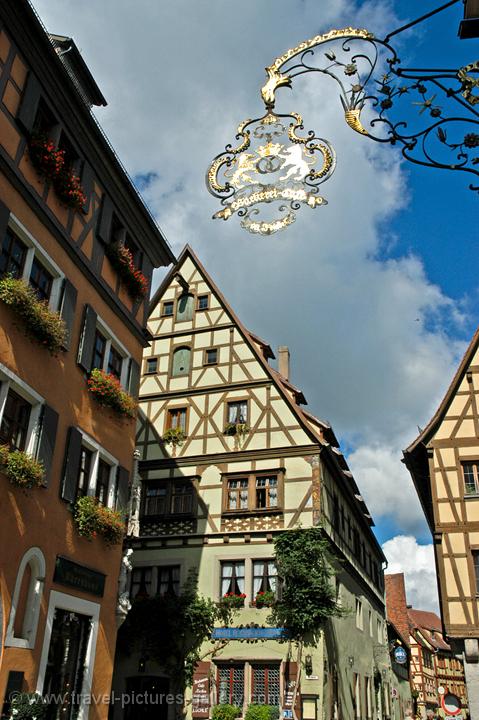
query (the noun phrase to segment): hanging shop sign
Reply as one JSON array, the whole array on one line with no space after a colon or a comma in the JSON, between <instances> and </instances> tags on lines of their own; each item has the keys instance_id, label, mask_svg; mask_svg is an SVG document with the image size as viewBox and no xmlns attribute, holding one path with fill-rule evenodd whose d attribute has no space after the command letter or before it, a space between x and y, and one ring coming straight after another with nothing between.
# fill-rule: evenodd
<instances>
[{"instance_id":1,"label":"hanging shop sign","mask_svg":"<svg viewBox=\"0 0 479 720\"><path fill-rule=\"evenodd\" d=\"M62 585L75 588L78 590L103 598L105 581L106 576L102 573L79 564L61 556L57 556L55 566L53 581Z\"/></svg>"}]
</instances>

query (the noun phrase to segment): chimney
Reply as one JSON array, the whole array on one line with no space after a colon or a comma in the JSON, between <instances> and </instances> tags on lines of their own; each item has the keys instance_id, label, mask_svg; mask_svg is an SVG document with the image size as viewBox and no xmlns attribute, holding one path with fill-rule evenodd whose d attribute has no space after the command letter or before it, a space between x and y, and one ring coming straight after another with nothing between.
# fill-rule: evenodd
<instances>
[{"instance_id":1,"label":"chimney","mask_svg":"<svg viewBox=\"0 0 479 720\"><path fill-rule=\"evenodd\" d=\"M289 380L289 370L290 354L288 346L279 346L278 349L278 370L281 375L287 380Z\"/></svg>"},{"instance_id":2,"label":"chimney","mask_svg":"<svg viewBox=\"0 0 479 720\"><path fill-rule=\"evenodd\" d=\"M404 640L409 644L409 619L408 615L406 597L404 577L403 573L385 575L385 587L387 616L401 634Z\"/></svg>"}]
</instances>

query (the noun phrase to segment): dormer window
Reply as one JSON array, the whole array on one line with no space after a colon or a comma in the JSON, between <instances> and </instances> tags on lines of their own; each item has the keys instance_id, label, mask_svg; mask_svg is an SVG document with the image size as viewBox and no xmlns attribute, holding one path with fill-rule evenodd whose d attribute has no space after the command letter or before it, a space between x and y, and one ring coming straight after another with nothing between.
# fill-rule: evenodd
<instances>
[{"instance_id":1,"label":"dormer window","mask_svg":"<svg viewBox=\"0 0 479 720\"><path fill-rule=\"evenodd\" d=\"M191 321L193 314L194 299L193 295L189 294L183 294L178 298L176 312L176 322L187 321Z\"/></svg>"}]
</instances>

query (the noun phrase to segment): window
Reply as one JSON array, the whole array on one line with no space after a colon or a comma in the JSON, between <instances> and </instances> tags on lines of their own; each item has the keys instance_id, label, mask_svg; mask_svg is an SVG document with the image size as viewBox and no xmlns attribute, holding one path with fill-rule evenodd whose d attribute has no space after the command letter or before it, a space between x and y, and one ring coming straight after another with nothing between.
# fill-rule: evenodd
<instances>
[{"instance_id":1,"label":"window","mask_svg":"<svg viewBox=\"0 0 479 720\"><path fill-rule=\"evenodd\" d=\"M197 309L200 310L207 310L209 306L209 296L207 295L199 295L197 299Z\"/></svg>"},{"instance_id":2,"label":"window","mask_svg":"<svg viewBox=\"0 0 479 720\"><path fill-rule=\"evenodd\" d=\"M244 665L218 665L218 677L217 681L218 687L218 703L233 705L242 708L244 703L245 678Z\"/></svg>"},{"instance_id":3,"label":"window","mask_svg":"<svg viewBox=\"0 0 479 720\"><path fill-rule=\"evenodd\" d=\"M354 694L354 703L355 718L360 719L361 717L361 701L360 682L360 678L359 674L355 673L353 674Z\"/></svg>"},{"instance_id":4,"label":"window","mask_svg":"<svg viewBox=\"0 0 479 720\"><path fill-rule=\"evenodd\" d=\"M103 369L106 349L106 339L98 329L97 329L95 333L95 337L93 347L92 363L91 364L92 368Z\"/></svg>"},{"instance_id":5,"label":"window","mask_svg":"<svg viewBox=\"0 0 479 720\"><path fill-rule=\"evenodd\" d=\"M235 424L238 423L248 423L248 404L246 399L241 401L236 401L228 402L227 407L227 422Z\"/></svg>"},{"instance_id":6,"label":"window","mask_svg":"<svg viewBox=\"0 0 479 720\"><path fill-rule=\"evenodd\" d=\"M148 597L151 595L152 585L152 567L136 567L132 570L130 593L130 598L134 599L138 597Z\"/></svg>"},{"instance_id":7,"label":"window","mask_svg":"<svg viewBox=\"0 0 479 720\"><path fill-rule=\"evenodd\" d=\"M42 551L37 547L32 547L24 555L19 565L5 637L5 647L13 647L34 648L43 592L46 570L45 560Z\"/></svg>"},{"instance_id":8,"label":"window","mask_svg":"<svg viewBox=\"0 0 479 720\"><path fill-rule=\"evenodd\" d=\"M25 450L29 425L31 410L31 404L14 391L10 389L7 395L0 425L0 443L9 445L11 449Z\"/></svg>"},{"instance_id":9,"label":"window","mask_svg":"<svg viewBox=\"0 0 479 720\"><path fill-rule=\"evenodd\" d=\"M4 236L1 240L0 267L0 275L9 273L17 278L22 279L31 285L39 299L47 301L50 307L56 310L60 304L61 290L64 276L61 270L50 258L32 235L14 215L10 214L8 227Z\"/></svg>"},{"instance_id":10,"label":"window","mask_svg":"<svg viewBox=\"0 0 479 720\"><path fill-rule=\"evenodd\" d=\"M164 301L162 305L161 315L165 317L172 316L173 316L174 305L174 301Z\"/></svg>"},{"instance_id":11,"label":"window","mask_svg":"<svg viewBox=\"0 0 479 720\"><path fill-rule=\"evenodd\" d=\"M194 300L193 295L189 294L184 294L179 297L177 301L176 312L176 322L187 321L191 321L193 314Z\"/></svg>"},{"instance_id":12,"label":"window","mask_svg":"<svg viewBox=\"0 0 479 720\"><path fill-rule=\"evenodd\" d=\"M259 664L252 667L252 695L251 699L252 703L263 704L273 706L280 706L280 666L277 664Z\"/></svg>"},{"instance_id":13,"label":"window","mask_svg":"<svg viewBox=\"0 0 479 720\"><path fill-rule=\"evenodd\" d=\"M248 478L235 478L227 481L228 492L227 503L227 510L248 510L248 490L249 482Z\"/></svg>"},{"instance_id":14,"label":"window","mask_svg":"<svg viewBox=\"0 0 479 720\"><path fill-rule=\"evenodd\" d=\"M356 599L356 627L361 630L363 630L363 611L362 602L358 599Z\"/></svg>"},{"instance_id":15,"label":"window","mask_svg":"<svg viewBox=\"0 0 479 720\"><path fill-rule=\"evenodd\" d=\"M143 516L192 515L194 508L193 504L194 490L192 483L187 481L176 481L166 481L147 485L146 487Z\"/></svg>"},{"instance_id":16,"label":"window","mask_svg":"<svg viewBox=\"0 0 479 720\"><path fill-rule=\"evenodd\" d=\"M475 574L476 590L476 595L479 595L479 550L473 550L472 553Z\"/></svg>"},{"instance_id":17,"label":"window","mask_svg":"<svg viewBox=\"0 0 479 720\"><path fill-rule=\"evenodd\" d=\"M379 644L383 644L384 640L384 634L382 621L378 618L377 621L377 636L378 642Z\"/></svg>"},{"instance_id":18,"label":"window","mask_svg":"<svg viewBox=\"0 0 479 720\"><path fill-rule=\"evenodd\" d=\"M102 459L100 458L98 461L97 475L95 489L95 497L97 497L101 505L107 505L108 503L109 481L110 483L111 466Z\"/></svg>"},{"instance_id":19,"label":"window","mask_svg":"<svg viewBox=\"0 0 479 720\"><path fill-rule=\"evenodd\" d=\"M220 593L221 597L231 593L238 595L244 594L245 590L245 565L244 561L234 561L230 562L221 562L221 582Z\"/></svg>"},{"instance_id":20,"label":"window","mask_svg":"<svg viewBox=\"0 0 479 720\"><path fill-rule=\"evenodd\" d=\"M36 256L33 259L30 276L29 283L35 291L39 299L42 300L48 301L50 297L53 281L53 277L41 263Z\"/></svg>"},{"instance_id":21,"label":"window","mask_svg":"<svg viewBox=\"0 0 479 720\"><path fill-rule=\"evenodd\" d=\"M256 477L256 508L261 509L277 508L278 504L278 487L277 489L278 482L276 474L271 476L264 476Z\"/></svg>"},{"instance_id":22,"label":"window","mask_svg":"<svg viewBox=\"0 0 479 720\"><path fill-rule=\"evenodd\" d=\"M172 376L179 376L188 375L190 367L191 349L188 347L180 347L175 349L173 353L172 368Z\"/></svg>"},{"instance_id":23,"label":"window","mask_svg":"<svg viewBox=\"0 0 479 720\"><path fill-rule=\"evenodd\" d=\"M147 358L145 362L145 374L154 374L157 372L158 364L158 358Z\"/></svg>"},{"instance_id":24,"label":"window","mask_svg":"<svg viewBox=\"0 0 479 720\"><path fill-rule=\"evenodd\" d=\"M423 659L423 663L424 667L431 669L433 669L433 660L432 653L427 649L423 647L422 650Z\"/></svg>"},{"instance_id":25,"label":"window","mask_svg":"<svg viewBox=\"0 0 479 720\"><path fill-rule=\"evenodd\" d=\"M269 559L265 560L253 561L253 598L260 592L276 592L277 584L277 569L274 560Z\"/></svg>"},{"instance_id":26,"label":"window","mask_svg":"<svg viewBox=\"0 0 479 720\"><path fill-rule=\"evenodd\" d=\"M92 466L93 452L82 446L80 454L80 462L77 486L77 498L87 494L88 490Z\"/></svg>"},{"instance_id":27,"label":"window","mask_svg":"<svg viewBox=\"0 0 479 720\"><path fill-rule=\"evenodd\" d=\"M369 624L368 622L369 629L369 633L372 638L373 636L373 617L372 612L370 609L368 612L368 616Z\"/></svg>"},{"instance_id":28,"label":"window","mask_svg":"<svg viewBox=\"0 0 479 720\"><path fill-rule=\"evenodd\" d=\"M176 565L177 566L170 566L158 567L158 594L163 595L168 594L179 595L180 585L180 566Z\"/></svg>"},{"instance_id":29,"label":"window","mask_svg":"<svg viewBox=\"0 0 479 720\"><path fill-rule=\"evenodd\" d=\"M479 462L463 462L462 465L466 495L475 494L479 494Z\"/></svg>"},{"instance_id":30,"label":"window","mask_svg":"<svg viewBox=\"0 0 479 720\"><path fill-rule=\"evenodd\" d=\"M107 372L115 376L120 380L121 376L122 367L123 359L121 355L114 346L111 346L110 349L107 368Z\"/></svg>"},{"instance_id":31,"label":"window","mask_svg":"<svg viewBox=\"0 0 479 720\"><path fill-rule=\"evenodd\" d=\"M168 410L167 415L166 425L166 429L182 429L186 434L186 429L187 407L181 408L172 408Z\"/></svg>"},{"instance_id":32,"label":"window","mask_svg":"<svg viewBox=\"0 0 479 720\"><path fill-rule=\"evenodd\" d=\"M224 489L224 502L223 507L225 512L252 511L261 510L265 511L276 512L280 510L280 493L283 483L283 471L268 473L256 473L233 477L226 475Z\"/></svg>"},{"instance_id":33,"label":"window","mask_svg":"<svg viewBox=\"0 0 479 720\"><path fill-rule=\"evenodd\" d=\"M25 244L8 228L3 240L0 258L0 276L10 274L17 278L21 277L25 263L27 248Z\"/></svg>"},{"instance_id":34,"label":"window","mask_svg":"<svg viewBox=\"0 0 479 720\"><path fill-rule=\"evenodd\" d=\"M212 365L217 364L218 360L218 349L216 348L211 348L206 350L205 349L204 361L204 365Z\"/></svg>"}]
</instances>

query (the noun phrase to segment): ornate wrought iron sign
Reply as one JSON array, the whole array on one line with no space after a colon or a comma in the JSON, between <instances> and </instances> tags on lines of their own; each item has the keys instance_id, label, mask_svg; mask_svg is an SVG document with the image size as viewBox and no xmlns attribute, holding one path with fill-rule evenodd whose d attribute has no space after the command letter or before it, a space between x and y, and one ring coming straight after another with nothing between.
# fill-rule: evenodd
<instances>
[{"instance_id":1,"label":"ornate wrought iron sign","mask_svg":"<svg viewBox=\"0 0 479 720\"><path fill-rule=\"evenodd\" d=\"M479 60L459 69L404 68L390 41L392 37L458 1L453 1L380 39L367 30L349 27L324 33L301 43L277 58L266 68L267 80L260 92L267 111L263 117L241 123L236 134L238 146L227 145L225 151L215 157L208 170L206 180L209 191L220 200L223 208L212 217L227 220L236 213L241 219L241 226L251 232L269 235L290 225L295 219L295 213L302 206L313 208L326 204L325 198L320 195L318 186L331 176L335 167L335 153L329 142L310 132L304 135L302 117L297 113L282 115L275 113L276 93L281 87L292 87L293 79L309 72L333 80L338 91L346 123L356 132L378 142L399 146L404 158L419 165L463 172L479 177ZM479 183L470 183L470 188L479 192Z\"/></svg>"}]
</instances>

